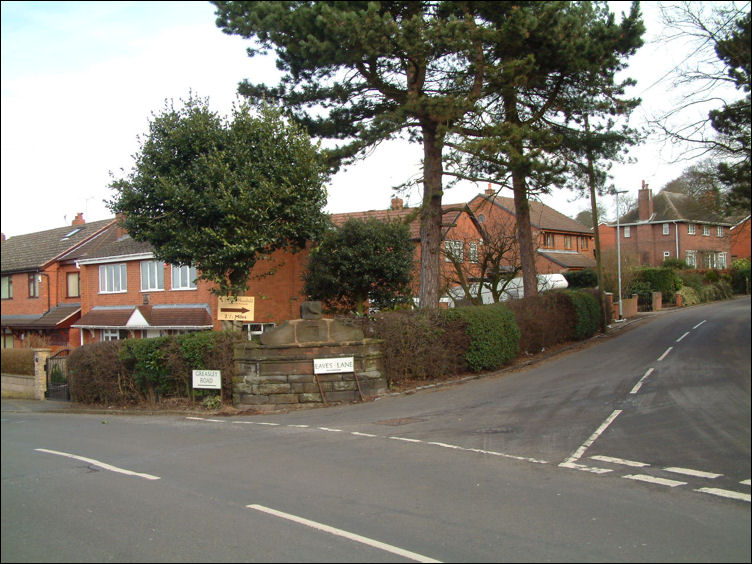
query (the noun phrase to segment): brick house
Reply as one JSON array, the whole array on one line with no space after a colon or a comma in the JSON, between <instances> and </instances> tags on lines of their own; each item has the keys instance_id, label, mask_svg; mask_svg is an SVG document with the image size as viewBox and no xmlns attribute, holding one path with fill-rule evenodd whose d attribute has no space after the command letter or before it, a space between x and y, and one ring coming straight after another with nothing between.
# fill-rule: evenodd
<instances>
[{"instance_id":1,"label":"brick house","mask_svg":"<svg viewBox=\"0 0 752 564\"><path fill-rule=\"evenodd\" d=\"M733 224L729 231L729 236L731 243L731 261L742 258L750 259L752 256L752 244L750 220L750 214L745 217L732 222Z\"/></svg>"},{"instance_id":2,"label":"brick house","mask_svg":"<svg viewBox=\"0 0 752 564\"><path fill-rule=\"evenodd\" d=\"M728 267L731 250L729 232L732 224L707 206L685 194L661 191L654 197L645 181L638 193L638 207L619 218L619 245L622 253L630 253L637 257L641 265L658 267L668 258L684 260L691 268L706 269L724 269ZM601 249L616 248L616 224L600 224L599 228L601 235Z\"/></svg>"},{"instance_id":3,"label":"brick house","mask_svg":"<svg viewBox=\"0 0 752 564\"><path fill-rule=\"evenodd\" d=\"M35 340L35 346L47 345L54 350L75 346L79 340L78 330L71 326L80 318L82 297L79 269L76 262L78 249L83 245L95 240L114 223L114 219L86 223L80 212L69 226L2 239L2 313L0 320L2 335L2 348L29 346L30 340Z\"/></svg>"}]
</instances>

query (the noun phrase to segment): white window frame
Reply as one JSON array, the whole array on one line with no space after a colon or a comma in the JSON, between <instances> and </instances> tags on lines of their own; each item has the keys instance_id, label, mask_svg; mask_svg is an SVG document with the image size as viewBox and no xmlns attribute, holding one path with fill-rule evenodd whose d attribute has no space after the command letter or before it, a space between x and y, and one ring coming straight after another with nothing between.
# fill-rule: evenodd
<instances>
[{"instance_id":1,"label":"white window frame","mask_svg":"<svg viewBox=\"0 0 752 564\"><path fill-rule=\"evenodd\" d=\"M671 252L669 251L663 251L663 259L665 260L669 258L671 258Z\"/></svg>"},{"instance_id":2,"label":"white window frame","mask_svg":"<svg viewBox=\"0 0 752 564\"><path fill-rule=\"evenodd\" d=\"M100 341L106 341L121 340L120 333L120 329L100 329Z\"/></svg>"},{"instance_id":3,"label":"white window frame","mask_svg":"<svg viewBox=\"0 0 752 564\"><path fill-rule=\"evenodd\" d=\"M630 226L624 226L623 229L623 237L626 238L630 238L631 236L631 231Z\"/></svg>"},{"instance_id":4,"label":"white window frame","mask_svg":"<svg viewBox=\"0 0 752 564\"><path fill-rule=\"evenodd\" d=\"M13 283L12 276L2 276L1 283L2 287L1 294L3 300L8 300L13 299Z\"/></svg>"},{"instance_id":5,"label":"white window frame","mask_svg":"<svg viewBox=\"0 0 752 564\"><path fill-rule=\"evenodd\" d=\"M696 233L696 225L691 223L689 224L688 225L688 234L691 235L695 235Z\"/></svg>"},{"instance_id":6,"label":"white window frame","mask_svg":"<svg viewBox=\"0 0 752 564\"><path fill-rule=\"evenodd\" d=\"M717 237L723 237L724 235L724 227L719 225L718 227L717 225L716 231Z\"/></svg>"},{"instance_id":7,"label":"white window frame","mask_svg":"<svg viewBox=\"0 0 752 564\"><path fill-rule=\"evenodd\" d=\"M687 250L685 254L685 261L688 266L695 268L697 268L697 254L696 250Z\"/></svg>"},{"instance_id":8,"label":"white window frame","mask_svg":"<svg viewBox=\"0 0 752 564\"><path fill-rule=\"evenodd\" d=\"M710 227L707 225L703 225L703 231L702 235L705 236L710 236Z\"/></svg>"},{"instance_id":9,"label":"white window frame","mask_svg":"<svg viewBox=\"0 0 752 564\"><path fill-rule=\"evenodd\" d=\"M473 241L469 243L469 262L476 264L479 262L479 255L478 251L481 243Z\"/></svg>"},{"instance_id":10,"label":"white window frame","mask_svg":"<svg viewBox=\"0 0 752 564\"><path fill-rule=\"evenodd\" d=\"M100 265L99 270L99 294L118 293L127 293L127 267L126 263L113 263Z\"/></svg>"},{"instance_id":11,"label":"white window frame","mask_svg":"<svg viewBox=\"0 0 752 564\"><path fill-rule=\"evenodd\" d=\"M570 235L564 235L564 248L567 249L572 249L572 236Z\"/></svg>"},{"instance_id":12,"label":"white window frame","mask_svg":"<svg viewBox=\"0 0 752 564\"><path fill-rule=\"evenodd\" d=\"M141 291L160 291L164 290L164 267L162 261L150 260L140 261Z\"/></svg>"},{"instance_id":13,"label":"white window frame","mask_svg":"<svg viewBox=\"0 0 752 564\"><path fill-rule=\"evenodd\" d=\"M720 269L726 269L727 267L727 253L725 252L719 252L716 257L717 259L717 268Z\"/></svg>"},{"instance_id":14,"label":"white window frame","mask_svg":"<svg viewBox=\"0 0 752 564\"><path fill-rule=\"evenodd\" d=\"M464 262L464 246L463 241L453 240L446 240L444 245L445 249L445 262L456 262L460 263Z\"/></svg>"},{"instance_id":15,"label":"white window frame","mask_svg":"<svg viewBox=\"0 0 752 564\"><path fill-rule=\"evenodd\" d=\"M665 235L669 235L670 233L670 226L668 223L664 223L662 227L662 234Z\"/></svg>"},{"instance_id":16,"label":"white window frame","mask_svg":"<svg viewBox=\"0 0 752 564\"><path fill-rule=\"evenodd\" d=\"M171 265L171 290L196 290L197 286L196 282L197 278L196 268L188 265L179 266Z\"/></svg>"},{"instance_id":17,"label":"white window frame","mask_svg":"<svg viewBox=\"0 0 752 564\"><path fill-rule=\"evenodd\" d=\"M555 237L553 233L544 233L544 247L549 248L554 248L555 246Z\"/></svg>"}]
</instances>

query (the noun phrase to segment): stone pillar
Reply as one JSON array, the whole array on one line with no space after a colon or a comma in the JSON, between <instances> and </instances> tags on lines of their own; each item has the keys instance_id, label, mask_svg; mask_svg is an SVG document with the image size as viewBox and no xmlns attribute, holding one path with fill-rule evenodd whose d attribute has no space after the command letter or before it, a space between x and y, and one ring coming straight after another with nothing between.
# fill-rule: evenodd
<instances>
[{"instance_id":1,"label":"stone pillar","mask_svg":"<svg viewBox=\"0 0 752 564\"><path fill-rule=\"evenodd\" d=\"M45 393L47 389L47 379L45 367L47 359L51 356L51 349L47 348L34 348L34 399L41 400L45 400Z\"/></svg>"},{"instance_id":2,"label":"stone pillar","mask_svg":"<svg viewBox=\"0 0 752 564\"><path fill-rule=\"evenodd\" d=\"M662 292L652 292L652 303L651 305L652 311L658 311L662 309Z\"/></svg>"}]
</instances>

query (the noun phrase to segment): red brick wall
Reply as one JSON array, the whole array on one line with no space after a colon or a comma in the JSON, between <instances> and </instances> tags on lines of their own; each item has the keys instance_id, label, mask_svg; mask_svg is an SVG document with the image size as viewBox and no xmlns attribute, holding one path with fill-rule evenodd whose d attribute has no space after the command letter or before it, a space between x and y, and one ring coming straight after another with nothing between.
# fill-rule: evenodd
<instances>
[{"instance_id":1,"label":"red brick wall","mask_svg":"<svg viewBox=\"0 0 752 564\"><path fill-rule=\"evenodd\" d=\"M731 260L734 260L738 258L748 258L752 257L752 244L751 239L750 218L747 218L742 224L736 226L730 230L729 235L731 243Z\"/></svg>"}]
</instances>

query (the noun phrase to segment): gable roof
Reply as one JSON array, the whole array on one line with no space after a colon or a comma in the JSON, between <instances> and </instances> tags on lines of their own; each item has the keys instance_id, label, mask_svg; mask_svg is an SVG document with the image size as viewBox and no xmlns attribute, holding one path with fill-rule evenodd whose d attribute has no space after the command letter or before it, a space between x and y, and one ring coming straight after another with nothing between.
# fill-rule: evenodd
<instances>
[{"instance_id":1,"label":"gable roof","mask_svg":"<svg viewBox=\"0 0 752 564\"><path fill-rule=\"evenodd\" d=\"M111 307L95 306L72 326L76 328L101 329L133 329L137 330L156 329L211 329L213 325L208 304L182 304L178 305L167 305L115 306Z\"/></svg>"},{"instance_id":2,"label":"gable roof","mask_svg":"<svg viewBox=\"0 0 752 564\"><path fill-rule=\"evenodd\" d=\"M82 262L87 261L96 262L96 259L103 259L113 257L122 257L134 255L141 255L153 253L153 247L148 242L137 242L118 228L117 224L113 223L98 237L82 245L71 253L62 257L62 259L75 259Z\"/></svg>"},{"instance_id":3,"label":"gable roof","mask_svg":"<svg viewBox=\"0 0 752 564\"><path fill-rule=\"evenodd\" d=\"M78 225L73 225L22 235L10 237L2 243L1 269L3 273L34 271L41 269L52 261L70 253L80 245L96 236L109 225L114 223L116 219L112 218Z\"/></svg>"},{"instance_id":4,"label":"gable roof","mask_svg":"<svg viewBox=\"0 0 752 564\"><path fill-rule=\"evenodd\" d=\"M577 221L538 201L530 200L529 202L531 223L536 229L579 233L592 235L592 230ZM502 209L516 217L514 198L496 196L483 194L480 194L470 201L477 213L481 208L485 201Z\"/></svg>"},{"instance_id":5,"label":"gable roof","mask_svg":"<svg viewBox=\"0 0 752 564\"><path fill-rule=\"evenodd\" d=\"M719 213L714 211L700 201L686 194L663 190L653 197L653 216L648 220L652 223L674 221L721 224L728 224L727 220ZM640 223L639 214L639 209L635 207L620 218L620 224Z\"/></svg>"}]
</instances>

